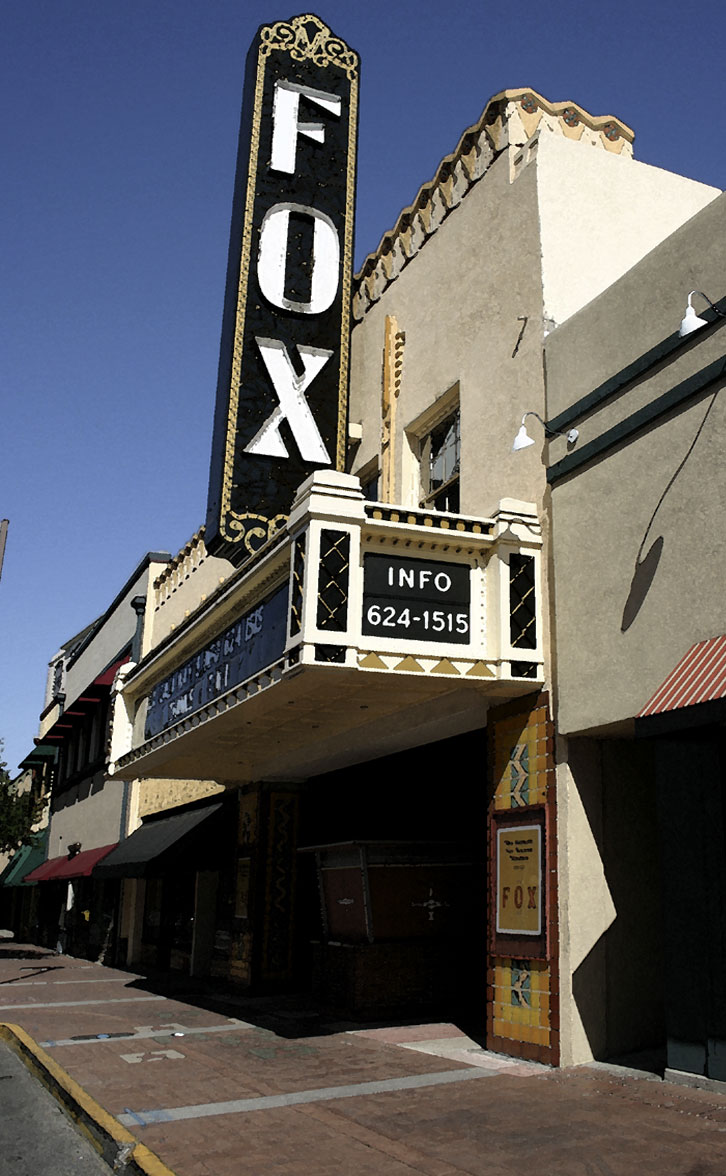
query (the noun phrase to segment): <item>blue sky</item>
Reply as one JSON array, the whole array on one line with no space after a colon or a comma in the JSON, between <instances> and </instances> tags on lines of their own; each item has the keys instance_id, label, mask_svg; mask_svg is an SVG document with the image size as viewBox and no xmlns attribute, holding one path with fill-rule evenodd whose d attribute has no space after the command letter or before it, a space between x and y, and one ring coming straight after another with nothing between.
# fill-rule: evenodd
<instances>
[{"instance_id":1,"label":"blue sky","mask_svg":"<svg viewBox=\"0 0 726 1176\"><path fill-rule=\"evenodd\" d=\"M217 360L244 60L257 26L304 10L233 0L4 0L0 16L3 181L0 223L2 443L0 515L11 519L0 593L0 730L11 770L32 745L42 701L47 661L63 640L101 613L147 550L178 550L204 518ZM356 256L361 261L495 92L529 85L553 101L573 99L594 114L616 114L635 129L637 159L724 188L723 36L719 21L673 0L650 3L515 5L370 0L366 3L315 3L314 10L362 56Z\"/></svg>"}]
</instances>

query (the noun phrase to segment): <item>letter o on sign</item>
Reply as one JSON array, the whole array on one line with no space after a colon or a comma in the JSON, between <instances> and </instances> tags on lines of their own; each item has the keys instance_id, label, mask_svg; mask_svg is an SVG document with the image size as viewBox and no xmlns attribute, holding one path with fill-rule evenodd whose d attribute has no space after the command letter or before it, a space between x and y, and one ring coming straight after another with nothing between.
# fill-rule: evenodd
<instances>
[{"instance_id":1,"label":"letter o on sign","mask_svg":"<svg viewBox=\"0 0 726 1176\"><path fill-rule=\"evenodd\" d=\"M261 291L267 300L279 308L303 314L318 314L327 310L335 300L339 283L340 246L336 229L331 219L323 213L311 207L292 203L278 203L268 210L261 225L258 264L258 279ZM311 295L308 303L285 298L286 260L288 249L289 223L291 211L309 217L314 221L311 284Z\"/></svg>"}]
</instances>

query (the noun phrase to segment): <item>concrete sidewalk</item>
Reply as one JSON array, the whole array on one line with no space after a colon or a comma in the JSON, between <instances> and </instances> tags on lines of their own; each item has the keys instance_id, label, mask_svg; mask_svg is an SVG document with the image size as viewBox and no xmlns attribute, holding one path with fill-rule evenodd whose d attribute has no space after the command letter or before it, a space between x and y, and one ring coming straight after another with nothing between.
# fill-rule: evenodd
<instances>
[{"instance_id":1,"label":"concrete sidewalk","mask_svg":"<svg viewBox=\"0 0 726 1176\"><path fill-rule=\"evenodd\" d=\"M539 1176L722 1176L726 1171L726 1097L595 1067L560 1072L486 1053L452 1024L368 1028L325 1021L301 1001L167 994L129 973L28 948L24 959L4 944L0 953L0 1021L18 1023L111 1114L180 1176L412 1176L497 1176L535 1169Z\"/></svg>"}]
</instances>

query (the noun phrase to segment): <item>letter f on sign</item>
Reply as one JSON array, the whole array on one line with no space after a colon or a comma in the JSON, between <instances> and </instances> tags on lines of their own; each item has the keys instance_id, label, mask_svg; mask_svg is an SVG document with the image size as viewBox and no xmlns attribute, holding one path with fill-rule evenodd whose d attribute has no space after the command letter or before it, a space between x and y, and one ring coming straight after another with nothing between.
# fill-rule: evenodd
<instances>
[{"instance_id":1,"label":"letter f on sign","mask_svg":"<svg viewBox=\"0 0 726 1176\"><path fill-rule=\"evenodd\" d=\"M245 453L274 457L289 458L289 452L278 429L285 419L292 431L303 461L331 465L331 460L305 396L306 391L332 355L332 351L298 344L297 349L304 368L303 375L297 376L283 341L256 337L256 342L278 398L279 403L245 449Z\"/></svg>"},{"instance_id":2,"label":"letter f on sign","mask_svg":"<svg viewBox=\"0 0 726 1176\"><path fill-rule=\"evenodd\" d=\"M342 102L340 96L279 79L275 84L273 104L273 125L272 146L270 166L272 170L291 174L295 173L298 137L302 135L318 143L324 143L325 128L323 123L300 121L299 105L301 95L337 118L341 116Z\"/></svg>"}]
</instances>

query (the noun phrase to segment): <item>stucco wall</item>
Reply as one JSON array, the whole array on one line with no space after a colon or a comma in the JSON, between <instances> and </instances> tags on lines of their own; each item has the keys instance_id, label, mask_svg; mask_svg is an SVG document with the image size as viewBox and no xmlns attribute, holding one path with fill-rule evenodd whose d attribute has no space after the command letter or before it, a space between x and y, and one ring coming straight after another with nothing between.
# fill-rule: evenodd
<instances>
[{"instance_id":1,"label":"stucco wall","mask_svg":"<svg viewBox=\"0 0 726 1176\"><path fill-rule=\"evenodd\" d=\"M558 748L559 874L561 962L561 1062L566 1065L615 1056L658 1044L663 1035L661 989L662 976L659 843L654 798L655 782L651 747L647 744L613 740L560 739Z\"/></svg>"},{"instance_id":2,"label":"stucco wall","mask_svg":"<svg viewBox=\"0 0 726 1176\"><path fill-rule=\"evenodd\" d=\"M553 486L554 579L559 683L559 731L576 733L634 717L692 643L726 631L723 585L726 568L726 482L723 477L723 451L726 438L726 399L723 378L669 414ZM550 418L678 329L689 289L698 286L716 299L722 296L726 257L726 196L722 196L546 341L548 414ZM726 323L685 339L670 358L578 422L581 446L723 356ZM552 447L556 457L562 456L562 442Z\"/></svg>"},{"instance_id":3,"label":"stucco wall","mask_svg":"<svg viewBox=\"0 0 726 1176\"><path fill-rule=\"evenodd\" d=\"M614 282L671 233L720 194L717 189L621 155L593 149L546 129L540 132L537 153L537 181L542 250L544 317L559 325Z\"/></svg>"},{"instance_id":4,"label":"stucco wall","mask_svg":"<svg viewBox=\"0 0 726 1176\"><path fill-rule=\"evenodd\" d=\"M60 794L55 803L62 805L51 813L48 847L48 858L67 853L69 844L80 842L83 850L117 843L126 833L126 807L130 786L127 782L106 779L100 771L94 776Z\"/></svg>"},{"instance_id":5,"label":"stucco wall","mask_svg":"<svg viewBox=\"0 0 726 1176\"><path fill-rule=\"evenodd\" d=\"M235 570L228 560L209 555L205 548L202 535L198 532L160 575L150 594L150 628L148 648L155 647L180 625L191 613L223 584Z\"/></svg>"},{"instance_id":6,"label":"stucco wall","mask_svg":"<svg viewBox=\"0 0 726 1176\"><path fill-rule=\"evenodd\" d=\"M406 445L401 434L429 407L458 383L462 418L461 513L488 515L504 495L541 503L544 485L540 446L512 455L512 440L524 411L542 408L541 337L541 291L535 169L527 168L510 186L508 157L505 153L453 211L352 332L350 421L363 422L363 438L354 466L354 473L378 453L380 445L381 387L386 315L394 315L406 337L397 413L396 470L397 501L418 505L417 490L405 465ZM517 355L512 357L523 323L518 316L528 319Z\"/></svg>"},{"instance_id":7,"label":"stucco wall","mask_svg":"<svg viewBox=\"0 0 726 1176\"><path fill-rule=\"evenodd\" d=\"M153 577L164 566L164 562L153 562L143 568L129 584L121 599L102 625L94 634L89 643L67 669L64 686L66 696L65 709L83 692L84 688L118 656L120 651L132 642L136 630L137 618L130 601L136 596L146 595L150 573Z\"/></svg>"},{"instance_id":8,"label":"stucco wall","mask_svg":"<svg viewBox=\"0 0 726 1176\"><path fill-rule=\"evenodd\" d=\"M144 816L169 809L224 791L224 786L213 781L189 780L144 779L138 782L138 798L135 824L139 823Z\"/></svg>"}]
</instances>

